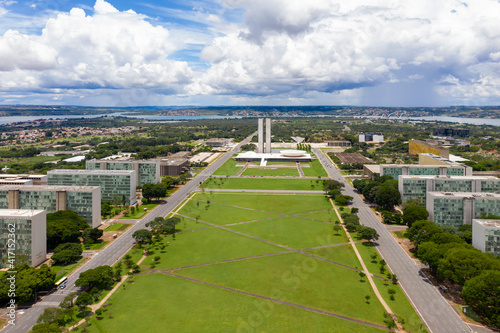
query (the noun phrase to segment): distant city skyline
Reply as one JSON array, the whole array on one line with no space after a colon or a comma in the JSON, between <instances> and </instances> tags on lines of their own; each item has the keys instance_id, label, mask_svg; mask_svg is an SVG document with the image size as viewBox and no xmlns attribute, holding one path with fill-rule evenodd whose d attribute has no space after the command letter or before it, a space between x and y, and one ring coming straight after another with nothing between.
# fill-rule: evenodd
<instances>
[{"instance_id":1,"label":"distant city skyline","mask_svg":"<svg viewBox=\"0 0 500 333\"><path fill-rule=\"evenodd\" d=\"M500 31L498 21L500 2L493 0L459 1L451 0L435 1L339 0L244 0L170 1L148 0L138 2L127 0L32 0L24 1L0 0L0 104L111 106L180 105L327 105L406 106L500 105Z\"/></svg>"}]
</instances>

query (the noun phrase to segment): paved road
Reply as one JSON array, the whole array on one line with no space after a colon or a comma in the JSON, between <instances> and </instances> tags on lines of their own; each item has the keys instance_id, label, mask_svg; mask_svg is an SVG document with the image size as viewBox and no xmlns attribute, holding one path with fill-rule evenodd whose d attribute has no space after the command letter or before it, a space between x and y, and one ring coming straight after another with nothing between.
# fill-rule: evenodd
<instances>
[{"instance_id":1,"label":"paved road","mask_svg":"<svg viewBox=\"0 0 500 333\"><path fill-rule=\"evenodd\" d=\"M401 286L427 325L431 332L438 333L451 332L449 333L471 332L471 329L465 324L433 285L425 281L421 274L420 269L399 245L389 232L380 222L369 207L364 203L349 184L343 179L341 174L319 150L312 148L314 152L329 174L330 178L338 180L346 184L342 193L353 197L353 207L359 208L358 216L364 225L374 228L380 236L377 242L377 248L388 264L392 272L396 274L399 280Z\"/></svg>"},{"instance_id":2,"label":"paved road","mask_svg":"<svg viewBox=\"0 0 500 333\"><path fill-rule=\"evenodd\" d=\"M45 296L42 301L25 310L18 311L15 326L11 325L6 326L1 333L24 333L29 331L34 324L36 324L36 320L46 307L57 307L67 294L71 292L80 290L74 284L81 272L103 265L113 265L120 258L128 252L133 245L134 241L132 234L137 230L145 228L145 224L157 217L164 217L172 211L177 206L216 170L236 152L240 149L241 146L247 144L256 133L254 133L221 157L184 186L178 190L169 198L167 202L162 204L152 211L139 221L112 243L95 255L83 266L77 270L68 278L67 287L63 290L58 290L49 295Z\"/></svg>"}]
</instances>

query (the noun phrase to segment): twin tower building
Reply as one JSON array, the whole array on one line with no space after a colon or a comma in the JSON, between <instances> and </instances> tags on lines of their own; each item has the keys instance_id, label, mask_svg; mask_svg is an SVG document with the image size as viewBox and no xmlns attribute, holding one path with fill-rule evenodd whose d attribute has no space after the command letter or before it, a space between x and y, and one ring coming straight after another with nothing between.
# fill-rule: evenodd
<instances>
[{"instance_id":1,"label":"twin tower building","mask_svg":"<svg viewBox=\"0 0 500 333\"><path fill-rule=\"evenodd\" d=\"M266 118L266 137L265 152L264 149L264 119L259 117L258 122L258 146L257 153L271 153L271 120L270 118Z\"/></svg>"}]
</instances>

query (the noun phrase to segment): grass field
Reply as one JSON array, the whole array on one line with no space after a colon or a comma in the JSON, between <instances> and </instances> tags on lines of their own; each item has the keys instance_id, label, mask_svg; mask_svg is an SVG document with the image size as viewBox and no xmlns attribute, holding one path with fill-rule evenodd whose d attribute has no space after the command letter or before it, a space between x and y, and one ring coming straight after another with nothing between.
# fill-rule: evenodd
<instances>
[{"instance_id":1,"label":"grass field","mask_svg":"<svg viewBox=\"0 0 500 333\"><path fill-rule=\"evenodd\" d=\"M338 236L333 230L331 225L321 222L307 220L288 217L283 218L278 218L231 226L228 226L230 229L286 246L296 249L308 248L318 246L318 244L327 245L348 242L345 232L341 231Z\"/></svg>"},{"instance_id":2,"label":"grass field","mask_svg":"<svg viewBox=\"0 0 500 333\"><path fill-rule=\"evenodd\" d=\"M333 227L336 217L324 195L312 194L307 195L252 193L197 193L179 212L182 221L177 227L185 232L163 238L162 243L168 245L163 252L151 247L148 256L141 266L142 275L134 277L132 284L127 283L114 294L100 319L92 318L88 332L282 332L378 332L383 330L354 321L359 320L384 327L384 310L366 279L361 282L358 270L361 266L343 231L335 232ZM401 302L401 314L413 329L411 310L397 292L395 302ZM310 311L301 306L350 318L346 320ZM133 248L129 253L135 263L142 255L142 250ZM152 272L150 266L156 256L160 258ZM368 257L372 248L363 249L363 255ZM211 227L202 221L216 225ZM284 304L273 300L289 302Z\"/></svg>"},{"instance_id":3,"label":"grass field","mask_svg":"<svg viewBox=\"0 0 500 333\"><path fill-rule=\"evenodd\" d=\"M269 167L258 167L248 168L243 172L242 176L260 176L289 177L299 177L298 171L296 167L292 168L286 168L271 166Z\"/></svg>"},{"instance_id":4,"label":"grass field","mask_svg":"<svg viewBox=\"0 0 500 333\"><path fill-rule=\"evenodd\" d=\"M253 332L255 327L257 332L272 332L276 333L305 332L315 333L324 332L383 332L374 328L344 320L315 313L276 303L266 302L253 297L224 290L218 288L159 274L153 274L145 276L134 277L135 282L124 289L120 288L111 298L113 306L107 307L102 320L92 319L91 324L87 331L91 333L106 333L123 332L125 327L127 332L208 332Z\"/></svg>"},{"instance_id":5,"label":"grass field","mask_svg":"<svg viewBox=\"0 0 500 333\"><path fill-rule=\"evenodd\" d=\"M296 253L290 253L260 258L193 268L176 271L177 274L266 296L279 298L291 302L364 320L383 325L383 307L376 299L375 295L367 282L360 282L358 272ZM365 295L370 295L373 301L368 305L365 301ZM294 271L293 266L299 267ZM278 293L281 297L275 297ZM342 300L341 302L332 300Z\"/></svg>"},{"instance_id":6,"label":"grass field","mask_svg":"<svg viewBox=\"0 0 500 333\"><path fill-rule=\"evenodd\" d=\"M230 158L220 167L212 174L215 175L226 175L233 176L237 174L242 168L244 164L244 162L239 162L234 159ZM240 163L241 166L235 166L239 163Z\"/></svg>"},{"instance_id":7,"label":"grass field","mask_svg":"<svg viewBox=\"0 0 500 333\"><path fill-rule=\"evenodd\" d=\"M84 250L99 250L105 247L109 242L110 241L102 241L98 240L96 243L87 245L82 245L84 246Z\"/></svg>"},{"instance_id":8,"label":"grass field","mask_svg":"<svg viewBox=\"0 0 500 333\"><path fill-rule=\"evenodd\" d=\"M150 204L146 204L138 206L138 207L135 214L131 214L129 213L120 218L122 219L140 219L143 217L154 208L159 205L157 204L159 203L152 203ZM145 211L144 209L146 208L147 210Z\"/></svg>"},{"instance_id":9,"label":"grass field","mask_svg":"<svg viewBox=\"0 0 500 333\"><path fill-rule=\"evenodd\" d=\"M129 228L129 227L133 225L129 223L112 223L109 227L104 230L107 231L124 231Z\"/></svg>"},{"instance_id":10,"label":"grass field","mask_svg":"<svg viewBox=\"0 0 500 333\"><path fill-rule=\"evenodd\" d=\"M232 178L216 180L216 178L209 178L202 184L201 188L230 189L255 189L290 190L303 190L301 191L313 190L317 191L323 189L322 183L318 184L314 181L309 179L271 179L253 178L249 179L247 178ZM220 180L222 180L222 185L220 181Z\"/></svg>"},{"instance_id":11,"label":"grass field","mask_svg":"<svg viewBox=\"0 0 500 333\"><path fill-rule=\"evenodd\" d=\"M303 172L305 176L314 177L320 176L321 177L328 177L327 172L326 172L318 159L313 159L311 162L307 163L301 163L301 167Z\"/></svg>"},{"instance_id":12,"label":"grass field","mask_svg":"<svg viewBox=\"0 0 500 333\"><path fill-rule=\"evenodd\" d=\"M56 273L56 281L60 279L62 277L69 274L72 271L85 262L86 258L82 258L77 261L73 263L66 265L55 265L51 266L51 268L52 272Z\"/></svg>"}]
</instances>

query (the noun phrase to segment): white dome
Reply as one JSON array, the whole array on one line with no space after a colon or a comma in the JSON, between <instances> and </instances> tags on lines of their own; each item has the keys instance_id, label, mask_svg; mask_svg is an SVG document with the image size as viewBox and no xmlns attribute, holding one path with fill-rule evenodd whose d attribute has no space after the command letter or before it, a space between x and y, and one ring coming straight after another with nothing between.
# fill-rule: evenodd
<instances>
[{"instance_id":1,"label":"white dome","mask_svg":"<svg viewBox=\"0 0 500 333\"><path fill-rule=\"evenodd\" d=\"M281 153L280 154L287 157L300 157L305 155L306 153L306 151L300 150L283 150L279 152Z\"/></svg>"}]
</instances>

